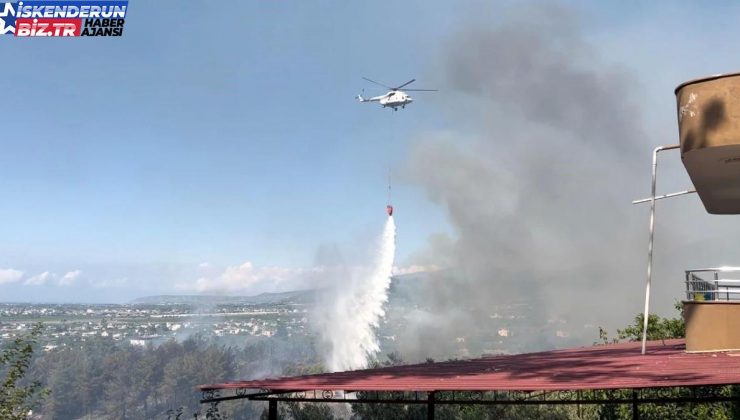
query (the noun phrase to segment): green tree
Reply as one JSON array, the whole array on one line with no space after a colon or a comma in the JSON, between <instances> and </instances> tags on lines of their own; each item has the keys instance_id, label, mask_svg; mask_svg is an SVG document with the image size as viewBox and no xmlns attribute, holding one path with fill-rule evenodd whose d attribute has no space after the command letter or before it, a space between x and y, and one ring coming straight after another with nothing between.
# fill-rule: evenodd
<instances>
[{"instance_id":1,"label":"green tree","mask_svg":"<svg viewBox=\"0 0 740 420\"><path fill-rule=\"evenodd\" d=\"M160 394L165 396L165 405L170 408L185 407L186 413L196 412L200 408L198 402L200 395L196 388L197 385L212 382L220 382L228 380L234 375L234 362L233 351L229 348L207 343L199 337L192 337L182 343L184 353L168 361L164 368L164 374L160 387Z\"/></svg>"},{"instance_id":2,"label":"green tree","mask_svg":"<svg viewBox=\"0 0 740 420\"><path fill-rule=\"evenodd\" d=\"M27 336L20 336L13 340L0 354L0 372L3 376L0 388L0 418L9 420L24 419L28 417L28 413L37 405L46 394L39 381L23 382L33 357L33 348L43 331L43 324L37 323Z\"/></svg>"},{"instance_id":3,"label":"green tree","mask_svg":"<svg viewBox=\"0 0 740 420\"><path fill-rule=\"evenodd\" d=\"M47 372L45 380L47 387L53 391L50 397L45 400L44 412L54 418L75 418L84 414L85 406L79 400L84 394L77 385L77 380L76 376L79 365L78 360L82 352L76 349L65 349L56 355L57 360L53 369Z\"/></svg>"},{"instance_id":4,"label":"green tree","mask_svg":"<svg viewBox=\"0 0 740 420\"><path fill-rule=\"evenodd\" d=\"M103 363L105 375L105 379L103 403L111 420L122 420L140 418L142 413L137 413L137 407L138 403L134 389L134 379L135 367L139 358L138 352L132 348L124 348L109 355L104 359Z\"/></svg>"},{"instance_id":5,"label":"green tree","mask_svg":"<svg viewBox=\"0 0 740 420\"><path fill-rule=\"evenodd\" d=\"M327 404L315 403L308 403L290 402L285 404L284 404L290 414L290 418L297 420L331 420L335 419L331 409Z\"/></svg>"},{"instance_id":6,"label":"green tree","mask_svg":"<svg viewBox=\"0 0 740 420\"><path fill-rule=\"evenodd\" d=\"M651 313L648 317L647 340L662 340L685 337L685 325L683 317L683 304L679 301L675 306L681 315L677 318L662 318L657 315ZM640 341L642 336L644 317L642 313L635 315L634 323L620 330L617 330L619 339L626 339L630 341Z\"/></svg>"}]
</instances>

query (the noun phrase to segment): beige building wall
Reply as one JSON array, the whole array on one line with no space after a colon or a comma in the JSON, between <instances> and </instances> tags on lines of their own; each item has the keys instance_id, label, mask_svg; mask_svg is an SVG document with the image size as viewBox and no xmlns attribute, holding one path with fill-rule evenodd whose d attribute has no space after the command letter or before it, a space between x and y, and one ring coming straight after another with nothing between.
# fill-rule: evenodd
<instances>
[{"instance_id":1,"label":"beige building wall","mask_svg":"<svg viewBox=\"0 0 740 420\"><path fill-rule=\"evenodd\" d=\"M740 350L740 302L726 301L684 301L684 318L686 325L686 352L692 352L734 350Z\"/></svg>"},{"instance_id":2,"label":"beige building wall","mask_svg":"<svg viewBox=\"0 0 740 420\"><path fill-rule=\"evenodd\" d=\"M682 161L707 211L712 214L740 214L740 74L730 74L701 79L685 83L676 89L677 111Z\"/></svg>"}]
</instances>

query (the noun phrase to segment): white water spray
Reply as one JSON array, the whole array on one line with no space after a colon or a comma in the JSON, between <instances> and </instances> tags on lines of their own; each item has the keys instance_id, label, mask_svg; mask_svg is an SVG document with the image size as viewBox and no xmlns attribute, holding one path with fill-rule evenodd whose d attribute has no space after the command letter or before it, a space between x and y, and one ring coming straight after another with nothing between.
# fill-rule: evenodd
<instances>
[{"instance_id":1,"label":"white water spray","mask_svg":"<svg viewBox=\"0 0 740 420\"><path fill-rule=\"evenodd\" d=\"M375 333L381 319L385 314L384 305L388 299L388 289L390 285L395 253L395 243L396 229L394 220L392 216L388 218L378 244L374 263L369 269L341 280L327 296L317 309L316 314L319 325L319 331L326 346L326 367L331 372L367 368L369 359L380 351L379 343Z\"/></svg>"}]
</instances>

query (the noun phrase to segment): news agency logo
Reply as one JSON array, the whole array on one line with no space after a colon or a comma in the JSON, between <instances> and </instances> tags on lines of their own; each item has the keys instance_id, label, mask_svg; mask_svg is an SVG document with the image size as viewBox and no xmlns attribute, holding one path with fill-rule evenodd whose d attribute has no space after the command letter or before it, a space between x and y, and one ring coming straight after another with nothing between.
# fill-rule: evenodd
<instances>
[{"instance_id":1,"label":"news agency logo","mask_svg":"<svg viewBox=\"0 0 740 420\"><path fill-rule=\"evenodd\" d=\"M0 2L0 35L12 35L16 37L59 37L100 36L122 36L128 7L128 1L113 1L101 0L79 1L20 1L16 3Z\"/></svg>"}]
</instances>

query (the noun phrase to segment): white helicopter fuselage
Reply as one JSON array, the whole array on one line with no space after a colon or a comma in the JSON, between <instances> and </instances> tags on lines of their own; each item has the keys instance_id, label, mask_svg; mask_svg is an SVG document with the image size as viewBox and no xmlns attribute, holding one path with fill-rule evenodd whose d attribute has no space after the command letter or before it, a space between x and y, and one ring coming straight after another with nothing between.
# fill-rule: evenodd
<instances>
[{"instance_id":1,"label":"white helicopter fuselage","mask_svg":"<svg viewBox=\"0 0 740 420\"><path fill-rule=\"evenodd\" d=\"M384 98L380 99L379 102L383 107L389 107L394 108L401 107L405 107L405 105L409 104L414 101L409 95L402 91L391 91L384 96Z\"/></svg>"},{"instance_id":2,"label":"white helicopter fuselage","mask_svg":"<svg viewBox=\"0 0 740 420\"><path fill-rule=\"evenodd\" d=\"M378 102L381 106L393 108L395 110L399 107L404 108L414 100L406 93L399 90L393 90L395 91L390 91L384 95L369 98L365 98L360 95L356 98L361 102Z\"/></svg>"}]
</instances>

